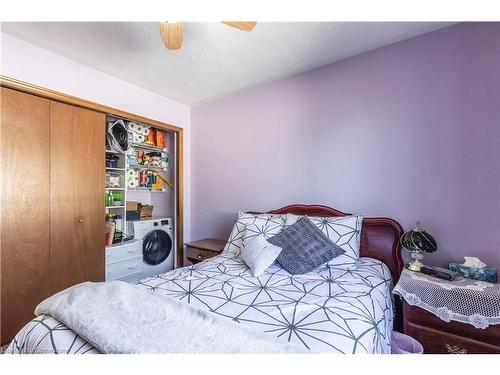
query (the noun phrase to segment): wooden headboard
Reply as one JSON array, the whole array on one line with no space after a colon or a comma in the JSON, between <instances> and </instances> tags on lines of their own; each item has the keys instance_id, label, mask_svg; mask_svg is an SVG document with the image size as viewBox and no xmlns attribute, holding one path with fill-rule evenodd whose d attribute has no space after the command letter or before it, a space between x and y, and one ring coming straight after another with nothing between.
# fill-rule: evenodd
<instances>
[{"instance_id":1,"label":"wooden headboard","mask_svg":"<svg viewBox=\"0 0 500 375\"><path fill-rule=\"evenodd\" d=\"M389 269L392 275L394 285L399 279L403 267L403 263L399 241L403 231L401 225L393 219L380 217L363 218L361 234L360 252L360 256L377 259L385 263ZM295 204L267 212L275 214L284 214L289 213L299 215L318 216L322 217L329 216L334 216L338 217L351 215L332 208L321 205L311 205ZM396 309L395 314L394 329L399 331L402 327L402 308L400 300L396 298Z\"/></svg>"}]
</instances>

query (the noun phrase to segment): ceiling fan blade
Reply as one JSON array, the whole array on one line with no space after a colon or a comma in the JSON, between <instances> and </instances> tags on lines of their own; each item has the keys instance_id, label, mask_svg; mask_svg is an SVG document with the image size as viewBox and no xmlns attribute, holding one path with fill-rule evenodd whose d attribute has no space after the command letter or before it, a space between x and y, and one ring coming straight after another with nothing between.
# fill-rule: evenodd
<instances>
[{"instance_id":1,"label":"ceiling fan blade","mask_svg":"<svg viewBox=\"0 0 500 375\"><path fill-rule=\"evenodd\" d=\"M252 31L254 27L255 27L257 22L250 21L236 22L222 21L222 23L235 28L248 32Z\"/></svg>"},{"instance_id":2,"label":"ceiling fan blade","mask_svg":"<svg viewBox=\"0 0 500 375\"><path fill-rule=\"evenodd\" d=\"M182 22L168 23L170 22L160 22L160 31L161 37L167 49L172 50L178 49L182 46L183 38L183 26Z\"/></svg>"}]
</instances>

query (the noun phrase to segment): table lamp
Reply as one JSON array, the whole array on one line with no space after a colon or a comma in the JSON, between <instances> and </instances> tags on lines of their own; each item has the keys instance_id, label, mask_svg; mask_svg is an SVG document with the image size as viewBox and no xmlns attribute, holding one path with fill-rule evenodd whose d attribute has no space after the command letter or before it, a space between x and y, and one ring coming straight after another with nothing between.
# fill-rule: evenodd
<instances>
[{"instance_id":1,"label":"table lamp","mask_svg":"<svg viewBox=\"0 0 500 375\"><path fill-rule=\"evenodd\" d=\"M431 253L437 251L437 244L434 238L428 233L422 229L419 222L417 222L415 228L404 233L399 240L402 247L410 251L413 261L405 265L406 269L417 272L420 272L420 268L425 265L422 262L424 256L423 252Z\"/></svg>"}]
</instances>

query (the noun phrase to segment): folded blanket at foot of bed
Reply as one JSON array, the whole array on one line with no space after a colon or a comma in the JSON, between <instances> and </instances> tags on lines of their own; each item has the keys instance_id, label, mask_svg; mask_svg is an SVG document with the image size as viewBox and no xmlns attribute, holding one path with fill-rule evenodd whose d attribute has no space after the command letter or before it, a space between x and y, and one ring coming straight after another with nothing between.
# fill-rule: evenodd
<instances>
[{"instance_id":1,"label":"folded blanket at foot of bed","mask_svg":"<svg viewBox=\"0 0 500 375\"><path fill-rule=\"evenodd\" d=\"M63 323L88 341L100 351L104 353L306 353L310 350L288 343L283 343L268 335L256 332L231 321L172 298L119 281L103 283L94 283L88 282L77 285L56 294L39 304L35 311L35 315L48 314Z\"/></svg>"}]
</instances>

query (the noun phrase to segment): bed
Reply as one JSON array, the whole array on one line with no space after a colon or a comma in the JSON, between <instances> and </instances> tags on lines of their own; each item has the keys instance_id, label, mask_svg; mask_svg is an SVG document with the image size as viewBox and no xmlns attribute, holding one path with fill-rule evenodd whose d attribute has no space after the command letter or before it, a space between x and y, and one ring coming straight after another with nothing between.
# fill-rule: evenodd
<instances>
[{"instance_id":1,"label":"bed","mask_svg":"<svg viewBox=\"0 0 500 375\"><path fill-rule=\"evenodd\" d=\"M200 263L139 281L136 286L172 297L198 308L271 336L281 341L302 346L313 352L326 353L390 353L390 341L392 329L399 329L401 322L401 305L391 298L391 287L399 277L402 267L402 262L398 240L403 231L396 221L386 218L363 218L360 245L360 258L356 269L347 271L324 266L312 272L302 275L291 275L275 264L258 277L252 277L246 265L231 253L225 253ZM38 316L26 325L16 336L7 349L7 353L76 353L87 354L100 352L91 343L51 316L43 314ZM328 207L316 205L293 205L269 212L273 214L292 213L298 215L321 216L344 216L348 214Z\"/></svg>"}]
</instances>

